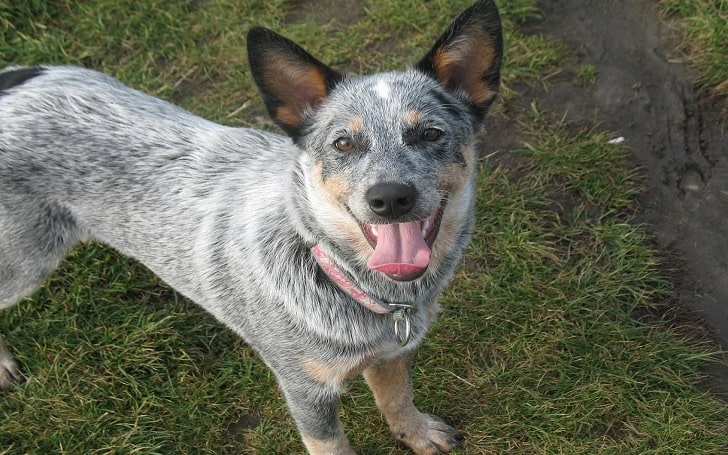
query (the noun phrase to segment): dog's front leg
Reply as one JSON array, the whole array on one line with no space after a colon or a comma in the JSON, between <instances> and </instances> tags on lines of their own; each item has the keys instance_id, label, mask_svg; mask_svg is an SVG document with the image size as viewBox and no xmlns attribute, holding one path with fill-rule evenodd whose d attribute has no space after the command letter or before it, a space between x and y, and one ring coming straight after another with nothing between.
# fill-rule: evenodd
<instances>
[{"instance_id":1,"label":"dog's front leg","mask_svg":"<svg viewBox=\"0 0 728 455\"><path fill-rule=\"evenodd\" d=\"M385 417L393 434L407 445L418 455L435 455L441 453L448 453L456 447L459 439L455 430L437 417L422 413L414 406L411 373L413 353L408 353L390 360L378 363L364 370L363 376L374 394L377 405Z\"/></svg>"},{"instance_id":2,"label":"dog's front leg","mask_svg":"<svg viewBox=\"0 0 728 455\"><path fill-rule=\"evenodd\" d=\"M356 455L350 445L338 416L338 405L340 397L340 388L332 387L311 379L303 379L299 377L293 381L280 381L281 386L291 413L298 427L307 450L312 455Z\"/></svg>"}]
</instances>

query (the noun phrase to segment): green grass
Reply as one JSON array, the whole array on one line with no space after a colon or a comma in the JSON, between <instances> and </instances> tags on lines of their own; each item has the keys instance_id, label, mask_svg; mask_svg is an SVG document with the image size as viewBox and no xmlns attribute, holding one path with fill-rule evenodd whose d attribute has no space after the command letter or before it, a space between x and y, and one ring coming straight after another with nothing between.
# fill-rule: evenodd
<instances>
[{"instance_id":1,"label":"green grass","mask_svg":"<svg viewBox=\"0 0 728 455\"><path fill-rule=\"evenodd\" d=\"M728 408L696 387L698 367L710 357L709 347L684 339L668 323L636 317L670 301L670 285L660 272L659 256L650 249L650 237L630 219L640 187L622 146L608 143L609 134L596 129L574 130L558 121L561 111L538 106L514 119L524 140L505 165L484 162L478 189L477 232L454 282L442 298L444 313L418 356L414 378L419 406L454 423L466 436L460 454L723 454L728 446ZM271 373L246 345L208 315L164 286L147 269L99 245L81 245L34 297L0 314L0 330L28 376L28 382L0 398L0 454L104 454L303 453L301 444ZM270 126L252 84L244 53L244 33L251 24L265 24L289 35L327 62L359 72L393 69L420 58L447 23L468 1L369 0L360 16L348 7L324 11L314 8L308 17L292 15L294 3L279 1L54 1L0 2L0 64L70 63L96 67L150 93L174 101L203 116L230 125ZM532 0L503 1L508 54L504 71L506 90L516 80L536 81L553 70L567 51L562 45L519 33L513 25L538 14ZM391 438L365 385L359 379L343 399L341 415L353 444L361 454L408 453Z\"/></svg>"},{"instance_id":2,"label":"green grass","mask_svg":"<svg viewBox=\"0 0 728 455\"><path fill-rule=\"evenodd\" d=\"M700 83L710 88L717 94L728 97L728 0L659 0L666 14L677 14L679 18L679 23L683 33L683 42L689 60L698 70Z\"/></svg>"},{"instance_id":3,"label":"green grass","mask_svg":"<svg viewBox=\"0 0 728 455\"><path fill-rule=\"evenodd\" d=\"M576 71L576 76L582 83L589 84L593 84L596 82L598 75L598 70L594 66L586 64L579 64Z\"/></svg>"}]
</instances>

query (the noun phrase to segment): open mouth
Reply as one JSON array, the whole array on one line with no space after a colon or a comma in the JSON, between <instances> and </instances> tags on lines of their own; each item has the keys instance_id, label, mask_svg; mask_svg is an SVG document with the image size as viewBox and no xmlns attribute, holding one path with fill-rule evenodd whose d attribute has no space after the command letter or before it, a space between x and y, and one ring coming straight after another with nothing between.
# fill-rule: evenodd
<instances>
[{"instance_id":1,"label":"open mouth","mask_svg":"<svg viewBox=\"0 0 728 455\"><path fill-rule=\"evenodd\" d=\"M426 219L403 223L381 224L360 224L361 229L374 251L367 263L370 269L380 271L393 280L402 281L408 281L416 279L425 272L430 262L431 247L438 235L442 217L446 203L444 198L433 214Z\"/></svg>"}]
</instances>

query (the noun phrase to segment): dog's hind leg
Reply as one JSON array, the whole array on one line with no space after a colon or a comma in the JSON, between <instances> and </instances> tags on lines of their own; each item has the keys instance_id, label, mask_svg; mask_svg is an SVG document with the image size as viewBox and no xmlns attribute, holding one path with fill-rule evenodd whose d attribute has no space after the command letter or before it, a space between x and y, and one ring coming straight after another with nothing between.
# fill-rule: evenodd
<instances>
[{"instance_id":1,"label":"dog's hind leg","mask_svg":"<svg viewBox=\"0 0 728 455\"><path fill-rule=\"evenodd\" d=\"M413 405L413 392L411 380L411 374L412 354L405 355L376 364L364 370L363 375L367 383L373 392L378 407L385 417L394 435L408 446L418 455L433 455L450 452L458 445L459 439L455 430L437 417L422 413Z\"/></svg>"},{"instance_id":2,"label":"dog's hind leg","mask_svg":"<svg viewBox=\"0 0 728 455\"><path fill-rule=\"evenodd\" d=\"M79 230L68 211L54 204L29 202L27 196L18 196L6 192L0 200L0 310L9 307L34 292L57 266L71 247L76 243L79 237ZM20 379L20 372L15 362L0 337L0 390L10 389L13 382Z\"/></svg>"}]
</instances>

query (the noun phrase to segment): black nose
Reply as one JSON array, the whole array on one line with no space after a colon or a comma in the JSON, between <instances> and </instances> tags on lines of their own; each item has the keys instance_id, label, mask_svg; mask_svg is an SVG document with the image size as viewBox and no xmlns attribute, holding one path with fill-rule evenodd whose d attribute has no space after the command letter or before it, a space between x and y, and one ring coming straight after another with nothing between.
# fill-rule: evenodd
<instances>
[{"instance_id":1,"label":"black nose","mask_svg":"<svg viewBox=\"0 0 728 455\"><path fill-rule=\"evenodd\" d=\"M366 198L371 210L378 215L386 218L395 219L409 212L415 204L417 196L415 188L409 185L397 183L381 183L373 186L366 192Z\"/></svg>"}]
</instances>

